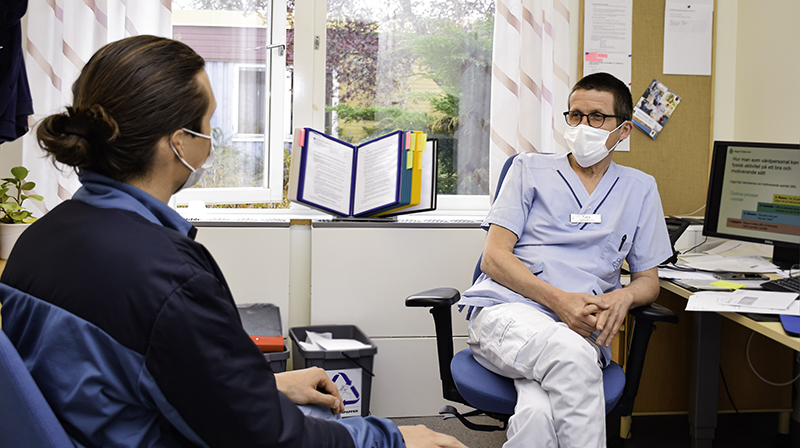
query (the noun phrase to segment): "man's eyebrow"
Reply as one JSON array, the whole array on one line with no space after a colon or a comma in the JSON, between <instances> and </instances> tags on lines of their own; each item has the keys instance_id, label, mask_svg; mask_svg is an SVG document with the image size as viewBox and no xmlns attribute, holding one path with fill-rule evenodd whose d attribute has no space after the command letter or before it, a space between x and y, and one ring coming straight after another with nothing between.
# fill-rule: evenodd
<instances>
[{"instance_id":1,"label":"man's eyebrow","mask_svg":"<svg viewBox=\"0 0 800 448\"><path fill-rule=\"evenodd\" d=\"M600 110L596 108L593 109L588 112L583 112L585 111L581 110L571 107L569 111L572 112L578 112L588 114L597 113L606 114Z\"/></svg>"}]
</instances>

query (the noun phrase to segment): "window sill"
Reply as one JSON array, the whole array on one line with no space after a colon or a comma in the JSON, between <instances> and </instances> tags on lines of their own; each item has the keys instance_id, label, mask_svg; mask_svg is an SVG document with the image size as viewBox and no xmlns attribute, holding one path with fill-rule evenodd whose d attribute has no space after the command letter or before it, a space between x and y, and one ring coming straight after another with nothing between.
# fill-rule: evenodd
<instances>
[{"instance_id":1,"label":"window sill","mask_svg":"<svg viewBox=\"0 0 800 448\"><path fill-rule=\"evenodd\" d=\"M186 219L199 227L285 227L298 220L308 221L320 226L377 226L390 225L400 227L452 226L463 227L478 227L486 215L488 208L456 209L438 209L434 211L416 213L398 216L394 219L378 220L343 219L295 203L288 209L210 209L193 204L189 207L177 209L178 213Z\"/></svg>"}]
</instances>

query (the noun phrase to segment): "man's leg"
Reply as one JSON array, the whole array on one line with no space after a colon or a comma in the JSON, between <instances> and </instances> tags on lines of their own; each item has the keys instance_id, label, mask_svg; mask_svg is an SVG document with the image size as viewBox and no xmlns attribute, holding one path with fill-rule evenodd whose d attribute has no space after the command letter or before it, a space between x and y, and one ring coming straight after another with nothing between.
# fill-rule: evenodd
<instances>
[{"instance_id":1,"label":"man's leg","mask_svg":"<svg viewBox=\"0 0 800 448\"><path fill-rule=\"evenodd\" d=\"M514 415L510 418L507 434L508 441L504 444L502 448L529 448L533 446L540 448L558 448L558 441L554 425L554 421L548 395L537 381L520 378L514 380L518 396Z\"/></svg>"},{"instance_id":2,"label":"man's leg","mask_svg":"<svg viewBox=\"0 0 800 448\"><path fill-rule=\"evenodd\" d=\"M471 322L469 344L477 361L492 371L514 379L521 378L537 382L546 394L552 414L553 424L559 447L605 447L605 409L601 369L598 362L599 351L589 342L562 323L558 323L534 307L523 303L513 303L484 308ZM527 427L547 428L548 423L517 425L530 446L548 446L539 442L547 437L541 433L528 433ZM518 386L518 400L537 399L537 393L524 391L520 395ZM536 411L523 417L528 420L547 414ZM524 409L530 406L525 402Z\"/></svg>"}]
</instances>

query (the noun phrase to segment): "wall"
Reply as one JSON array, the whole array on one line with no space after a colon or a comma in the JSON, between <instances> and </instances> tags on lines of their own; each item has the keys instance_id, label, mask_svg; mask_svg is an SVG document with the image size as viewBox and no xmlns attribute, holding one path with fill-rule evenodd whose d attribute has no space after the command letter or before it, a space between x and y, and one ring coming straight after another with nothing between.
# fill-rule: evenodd
<instances>
[{"instance_id":1,"label":"wall","mask_svg":"<svg viewBox=\"0 0 800 448\"><path fill-rule=\"evenodd\" d=\"M722 140L760 141L786 143L800 143L800 129L796 122L797 113L796 106L800 101L800 91L795 87L800 75L800 60L792 54L791 46L796 36L796 22L800 14L800 2L793 0L777 0L768 2L738 2L720 1L717 6L718 24L717 28L714 139Z\"/></svg>"},{"instance_id":2,"label":"wall","mask_svg":"<svg viewBox=\"0 0 800 448\"><path fill-rule=\"evenodd\" d=\"M800 128L797 121L798 113L797 108L800 103L800 91L797 84L800 79L800 59L796 57L797 24L800 17L800 3L796 0L774 0L765 2L740 1L738 5L738 16L736 34L736 64L734 118L734 140L792 143L800 143Z\"/></svg>"}]
</instances>

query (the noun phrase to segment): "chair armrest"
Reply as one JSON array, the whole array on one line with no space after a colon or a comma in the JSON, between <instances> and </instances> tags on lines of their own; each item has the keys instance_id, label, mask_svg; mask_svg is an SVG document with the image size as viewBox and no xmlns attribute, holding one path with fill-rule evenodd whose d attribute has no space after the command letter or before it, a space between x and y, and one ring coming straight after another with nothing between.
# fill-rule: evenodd
<instances>
[{"instance_id":1,"label":"chair armrest","mask_svg":"<svg viewBox=\"0 0 800 448\"><path fill-rule=\"evenodd\" d=\"M460 300L460 294L458 290L454 288L444 287L446 288L438 288L429 290L412 295L406 298L405 303L406 307L434 307L451 306Z\"/></svg>"},{"instance_id":2,"label":"chair armrest","mask_svg":"<svg viewBox=\"0 0 800 448\"><path fill-rule=\"evenodd\" d=\"M678 316L671 310L661 305L654 303L629 310L629 314L633 315L637 319L648 320L654 322L663 322L677 324L678 322Z\"/></svg>"}]
</instances>

